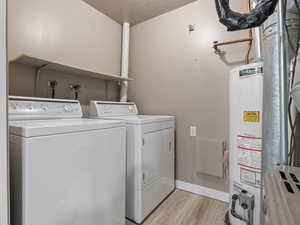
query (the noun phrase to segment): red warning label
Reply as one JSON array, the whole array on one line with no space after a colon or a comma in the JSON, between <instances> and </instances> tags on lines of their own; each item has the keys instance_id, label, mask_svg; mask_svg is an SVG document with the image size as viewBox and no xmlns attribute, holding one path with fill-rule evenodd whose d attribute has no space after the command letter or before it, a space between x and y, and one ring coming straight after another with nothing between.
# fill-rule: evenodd
<instances>
[{"instance_id":1,"label":"red warning label","mask_svg":"<svg viewBox=\"0 0 300 225\"><path fill-rule=\"evenodd\" d=\"M262 138L258 137L254 137L248 136L239 135L238 138L238 147L237 145L238 151L238 165L249 169L257 170L261 170L262 148Z\"/></svg>"},{"instance_id":2,"label":"red warning label","mask_svg":"<svg viewBox=\"0 0 300 225\"><path fill-rule=\"evenodd\" d=\"M261 183L262 158L262 138L253 136L238 135L237 139L238 137L237 144L238 142L237 151L237 162L240 169L240 178L241 182L249 185L255 187L260 187Z\"/></svg>"}]
</instances>

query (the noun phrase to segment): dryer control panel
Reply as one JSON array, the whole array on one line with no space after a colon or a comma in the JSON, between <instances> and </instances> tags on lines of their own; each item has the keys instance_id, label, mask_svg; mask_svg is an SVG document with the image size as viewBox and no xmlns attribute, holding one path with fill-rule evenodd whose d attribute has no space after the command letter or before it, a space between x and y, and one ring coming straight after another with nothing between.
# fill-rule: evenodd
<instances>
[{"instance_id":1,"label":"dryer control panel","mask_svg":"<svg viewBox=\"0 0 300 225\"><path fill-rule=\"evenodd\" d=\"M90 104L90 110L89 114L93 117L97 117L120 116L134 115L138 115L138 111L137 107L135 103L131 103L113 102L93 101Z\"/></svg>"},{"instance_id":2,"label":"dryer control panel","mask_svg":"<svg viewBox=\"0 0 300 225\"><path fill-rule=\"evenodd\" d=\"M72 100L53 99L39 98L20 97L10 96L8 104L8 114L10 120L15 120L38 119L73 118L82 118L82 113L81 106L79 102L80 101Z\"/></svg>"}]
</instances>

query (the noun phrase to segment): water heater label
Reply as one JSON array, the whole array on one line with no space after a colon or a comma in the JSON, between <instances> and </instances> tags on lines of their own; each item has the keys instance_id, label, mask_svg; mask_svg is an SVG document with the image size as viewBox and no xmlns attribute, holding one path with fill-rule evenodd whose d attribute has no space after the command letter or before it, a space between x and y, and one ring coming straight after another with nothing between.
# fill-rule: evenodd
<instances>
[{"instance_id":1,"label":"water heater label","mask_svg":"<svg viewBox=\"0 0 300 225\"><path fill-rule=\"evenodd\" d=\"M259 123L260 121L260 112L258 111L244 111L244 122L252 122Z\"/></svg>"},{"instance_id":2,"label":"water heater label","mask_svg":"<svg viewBox=\"0 0 300 225\"><path fill-rule=\"evenodd\" d=\"M255 67L242 70L239 73L240 77L246 77L255 75L262 74L263 72L263 67L259 66L261 67Z\"/></svg>"},{"instance_id":3,"label":"water heater label","mask_svg":"<svg viewBox=\"0 0 300 225\"><path fill-rule=\"evenodd\" d=\"M240 171L240 179L241 183L246 184L253 187L260 188L261 186L261 172L257 172L243 168L241 166Z\"/></svg>"},{"instance_id":4,"label":"water heater label","mask_svg":"<svg viewBox=\"0 0 300 225\"><path fill-rule=\"evenodd\" d=\"M251 136L239 135L238 138L237 142L238 144L237 148L238 160L237 162L240 169L240 178L241 182L255 187L259 187L261 184L262 157L262 139L261 137Z\"/></svg>"}]
</instances>

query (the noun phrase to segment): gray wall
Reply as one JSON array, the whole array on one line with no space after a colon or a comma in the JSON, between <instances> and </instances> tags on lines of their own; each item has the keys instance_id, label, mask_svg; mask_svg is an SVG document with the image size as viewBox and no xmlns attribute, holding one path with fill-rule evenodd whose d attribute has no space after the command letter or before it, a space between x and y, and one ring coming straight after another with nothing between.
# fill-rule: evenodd
<instances>
[{"instance_id":1,"label":"gray wall","mask_svg":"<svg viewBox=\"0 0 300 225\"><path fill-rule=\"evenodd\" d=\"M230 68L244 58L244 53L247 47L245 43L224 48L227 52L228 65L215 55L212 48L212 40L228 40L246 37L246 32L229 33L217 22L214 1L208 0L201 0L138 25L132 27L130 68L132 76L136 81L130 83L130 99L137 102L142 113L149 114L168 114L177 116L177 179L188 182L226 191L228 190L227 180L205 175L196 171L197 164L201 161L195 157L197 151L203 151L204 155L212 153L207 149L199 149L199 141L205 139L221 142L227 139L228 119L227 79ZM14 59L20 55L25 54L64 64L73 65L87 70L100 71L119 74L120 70L121 40L121 26L109 18L100 13L80 0L29 0L25 1L9 0L8 44L9 60ZM47 87L47 80L55 79L59 81L57 92L57 98L72 98L72 93L69 88L69 84L80 83L83 87L79 98L85 105L90 99L111 100L118 100L119 88L116 83L102 81L91 78L74 76L55 72L43 72L38 81L39 89L34 91L35 70L26 66L10 64L10 94L15 95L34 96L36 91L38 97L50 97L50 91ZM198 137L189 137L189 126L198 126ZM233 0L235 9L245 9L247 4L237 0ZM188 24L195 24L197 29L193 32L189 32L187 28ZM218 160L212 163L223 163Z\"/></svg>"},{"instance_id":2,"label":"gray wall","mask_svg":"<svg viewBox=\"0 0 300 225\"><path fill-rule=\"evenodd\" d=\"M41 72L37 81L37 90L35 90L36 73L36 69L31 67L19 64L10 63L9 68L10 79L9 86L9 94L19 96L38 97L51 98L51 90L48 86L48 80L54 80L58 81L58 85L56 89L56 98L69 99L74 99L74 92L70 88L70 86L76 84L80 84L81 88L79 94L79 99L82 105L87 105L90 100L96 100L119 101L119 86L117 82L109 81L104 81L94 78L62 73L55 71L48 71L46 70Z\"/></svg>"},{"instance_id":3,"label":"gray wall","mask_svg":"<svg viewBox=\"0 0 300 225\"><path fill-rule=\"evenodd\" d=\"M82 69L115 74L120 74L121 38L122 26L99 12L81 0L28 0L24 1L14 0L8 1L8 54L9 60L13 60L23 54L68 65L73 65ZM42 72L39 84L38 97L49 97L49 91L47 87L47 81L53 79L58 80L59 84L57 94L57 98L70 98L72 97L69 85L75 83L80 83L83 87L81 91L81 99L84 104L90 99L113 100L117 100L118 92L118 87L116 83L109 83L105 86L105 82L96 79L62 74L55 72ZM34 96L35 70L18 65L10 65L10 94L15 95ZM105 88L109 87L110 92L106 93Z\"/></svg>"},{"instance_id":4,"label":"gray wall","mask_svg":"<svg viewBox=\"0 0 300 225\"><path fill-rule=\"evenodd\" d=\"M196 151L202 151L202 155L207 155L207 158L213 158L209 149L197 149L201 140L206 139L219 142L227 140L228 134L228 74L233 65L239 65L244 58L247 47L245 43L222 48L227 52L226 56L229 64L224 63L213 51L211 43L215 40L229 40L247 37L247 32L228 33L223 26L218 23L214 2L210 0L201 0L132 27L131 42L130 73L135 80L129 84L129 99L137 103L142 114L168 114L177 116L177 132L176 137L177 157L176 161L177 179L188 182L228 192L228 185L227 180L205 175L203 171L196 171L197 164L203 159L196 158ZM235 0L230 2L234 5L234 9L246 10L246 2ZM198 126L198 137L189 137L189 126ZM193 32L188 32L188 24L194 24L197 29ZM219 164L224 162L215 159L211 164Z\"/></svg>"}]
</instances>

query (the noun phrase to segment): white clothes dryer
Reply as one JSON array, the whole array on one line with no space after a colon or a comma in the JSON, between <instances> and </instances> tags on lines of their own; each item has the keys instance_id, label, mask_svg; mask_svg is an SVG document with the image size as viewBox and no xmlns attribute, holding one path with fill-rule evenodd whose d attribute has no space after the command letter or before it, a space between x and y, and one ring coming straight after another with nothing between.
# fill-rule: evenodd
<instances>
[{"instance_id":1,"label":"white clothes dryer","mask_svg":"<svg viewBox=\"0 0 300 225\"><path fill-rule=\"evenodd\" d=\"M126 216L130 219L137 223L142 223L145 219L169 194L173 192L175 188L174 169L174 146L175 116L138 115L138 110L135 103L108 102L92 101L89 108L89 117L93 118L125 121L127 125L127 171L126 194Z\"/></svg>"}]
</instances>

